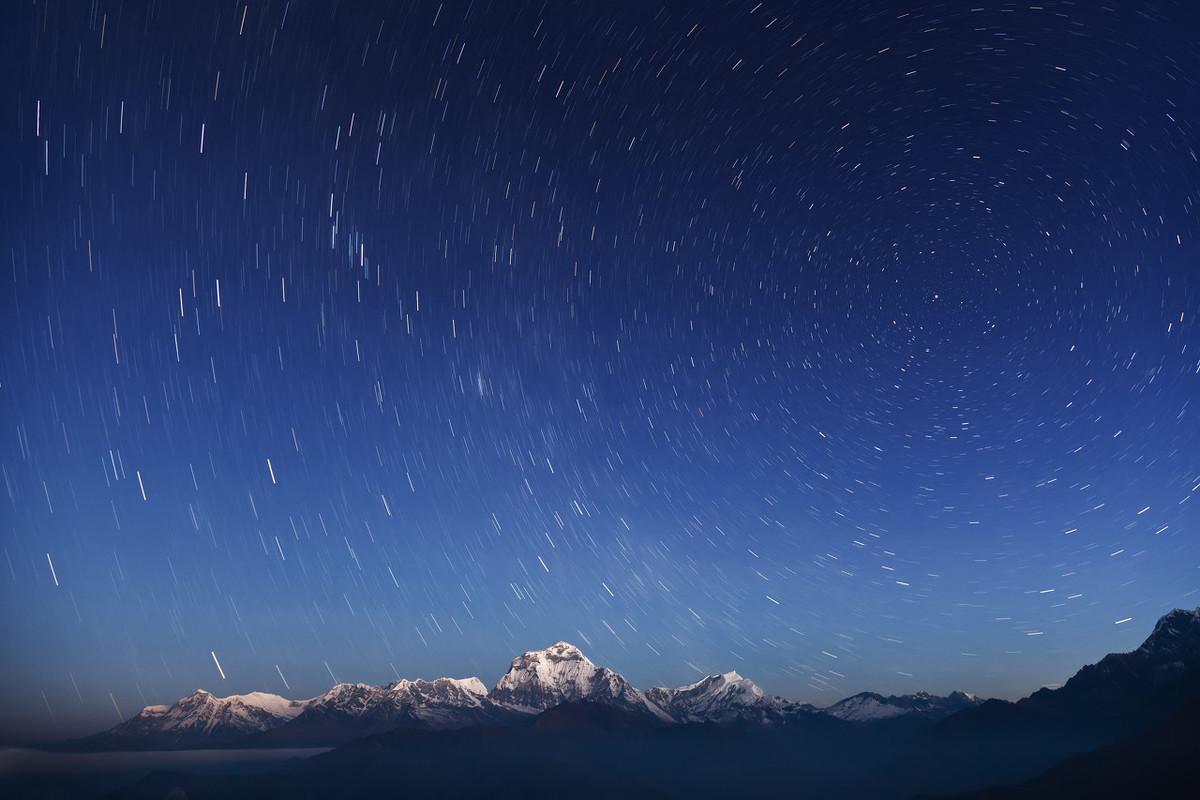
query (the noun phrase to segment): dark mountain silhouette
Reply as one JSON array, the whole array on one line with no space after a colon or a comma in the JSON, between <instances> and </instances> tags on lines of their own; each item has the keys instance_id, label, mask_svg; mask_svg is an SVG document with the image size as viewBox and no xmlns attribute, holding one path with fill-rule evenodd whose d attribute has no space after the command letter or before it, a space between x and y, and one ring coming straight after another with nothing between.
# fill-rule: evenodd
<instances>
[{"instance_id":1,"label":"dark mountain silhouette","mask_svg":"<svg viewBox=\"0 0 1200 800\"><path fill-rule=\"evenodd\" d=\"M537 716L530 725L537 731L558 731L576 734L585 732L590 733L638 735L666 724L656 718L634 711L600 703L585 701L573 701L558 705Z\"/></svg>"},{"instance_id":2,"label":"dark mountain silhouette","mask_svg":"<svg viewBox=\"0 0 1200 800\"><path fill-rule=\"evenodd\" d=\"M627 708L585 701L570 701L540 714L531 723L514 728L476 727L448 731L400 730L355 741L282 772L226 779L178 774L154 774L112 798L162 798L181 791L190 800L210 798L284 798L379 797L394 792L413 797L526 797L561 791L580 798L771 797L789 794L796 779L825 797L853 797L859 739L855 727L832 718L820 718L816 728L800 730L712 724L669 725Z\"/></svg>"},{"instance_id":3,"label":"dark mountain silhouette","mask_svg":"<svg viewBox=\"0 0 1200 800\"><path fill-rule=\"evenodd\" d=\"M1021 784L1004 786L959 796L961 800L1074 800L1109 798L1186 797L1195 795L1200 787L1200 702L1193 701L1163 722L1157 723L1131 737L1093 751L1069 757L1038 777Z\"/></svg>"},{"instance_id":4,"label":"dark mountain silhouette","mask_svg":"<svg viewBox=\"0 0 1200 800\"><path fill-rule=\"evenodd\" d=\"M1135 651L1108 655L1095 664L1083 667L1061 689L1043 689L1015 703L993 700L952 715L919 736L905 762L883 765L882 771L907 781L923 776L932 790L952 792L1034 776L1068 756L1106 746L1166 720L1200 696L1200 610L1174 610L1160 619L1146 641Z\"/></svg>"}]
</instances>

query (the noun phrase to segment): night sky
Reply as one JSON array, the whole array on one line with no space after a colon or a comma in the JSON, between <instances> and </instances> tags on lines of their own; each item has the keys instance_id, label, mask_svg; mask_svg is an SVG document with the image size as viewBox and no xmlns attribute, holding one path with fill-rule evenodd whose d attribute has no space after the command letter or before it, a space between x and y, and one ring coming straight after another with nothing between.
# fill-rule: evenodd
<instances>
[{"instance_id":1,"label":"night sky","mask_svg":"<svg viewBox=\"0 0 1200 800\"><path fill-rule=\"evenodd\" d=\"M307 698L338 682L476 674L492 685L514 655L564 638L640 686L684 684L732 668L774 693L823 706L855 691L965 690L1011 698L1062 680L1106 652L1135 648L1165 610L1200 605L1200 274L1200 9L1192 2L720 2L418 2L20 0L5 5L0 373L0 733L53 737L96 730L201 686L221 695L258 689Z\"/></svg>"}]
</instances>

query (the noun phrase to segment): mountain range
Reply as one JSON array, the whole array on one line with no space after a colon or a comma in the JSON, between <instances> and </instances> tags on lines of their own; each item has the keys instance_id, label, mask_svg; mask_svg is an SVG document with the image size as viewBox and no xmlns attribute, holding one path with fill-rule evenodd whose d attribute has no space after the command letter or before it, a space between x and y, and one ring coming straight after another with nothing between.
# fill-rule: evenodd
<instances>
[{"instance_id":1,"label":"mountain range","mask_svg":"<svg viewBox=\"0 0 1200 800\"><path fill-rule=\"evenodd\" d=\"M323 694L307 700L294 700L263 692L218 697L202 688L170 705L148 706L130 719L105 732L72 742L74 748L101 750L332 746L357 738L401 728L447 730L480 725L515 725L566 703L583 702L615 708L653 725L705 724L782 726L822 715L855 724L905 717L935 720L982 702L961 691L944 698L922 693L894 697L862 692L823 709L766 695L756 684L734 672L712 675L680 688L652 688L643 692L609 667L598 667L573 645L560 641L544 649L525 652L514 660L490 692L479 678L402 679L385 686L341 682Z\"/></svg>"},{"instance_id":2,"label":"mountain range","mask_svg":"<svg viewBox=\"0 0 1200 800\"><path fill-rule=\"evenodd\" d=\"M735 672L708 676L686 687L638 690L618 673L596 665L565 641L520 655L490 691L478 678L400 681L384 686L341 684L313 699L297 701L258 692L221 698L199 691L170 706L151 706L111 730L71 744L76 749L270 748L321 745L329 751L252 774L208 774L165 771L146 774L105 797L121 800L149 798L287 798L407 796L525 797L556 787L574 797L772 797L797 795L848 800L925 797L1027 798L1160 797L1190 796L1200 774L1200 610L1174 610L1161 618L1139 648L1086 665L1060 688L1040 690L1016 702L984 700L957 691L943 698L922 693L897 697L864 692L822 709L773 697ZM15 796L34 796L23 785Z\"/></svg>"}]
</instances>

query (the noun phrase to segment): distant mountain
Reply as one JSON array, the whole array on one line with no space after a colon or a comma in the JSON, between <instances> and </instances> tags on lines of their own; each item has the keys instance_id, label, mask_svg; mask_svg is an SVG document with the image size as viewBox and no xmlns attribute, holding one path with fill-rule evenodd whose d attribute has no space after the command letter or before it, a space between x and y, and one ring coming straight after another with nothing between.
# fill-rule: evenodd
<instances>
[{"instance_id":1,"label":"distant mountain","mask_svg":"<svg viewBox=\"0 0 1200 800\"><path fill-rule=\"evenodd\" d=\"M924 692L899 696L885 696L871 692L864 692L844 699L822 711L827 714L849 722L865 723L910 716L933 720L941 719L959 711L977 706L983 702L971 694L956 691L945 697L935 696Z\"/></svg>"},{"instance_id":2,"label":"distant mountain","mask_svg":"<svg viewBox=\"0 0 1200 800\"><path fill-rule=\"evenodd\" d=\"M960 692L947 699L918 694L901 699L862 694L824 710L766 695L756 684L734 672L709 676L681 688L654 688L641 692L614 670L593 664L576 646L560 641L544 649L528 651L517 657L490 693L478 678L422 680L400 680L385 686L351 683L338 684L318 697L298 702L262 693L217 698L201 690L170 707L149 706L130 720L105 733L72 742L71 746L86 749L182 749L202 747L295 747L328 746L400 728L436 730L485 725L511 726L527 723L540 713L571 702L611 707L657 725L696 724L777 726L802 724L822 715L860 723L905 714L938 716L968 702Z\"/></svg>"},{"instance_id":3,"label":"distant mountain","mask_svg":"<svg viewBox=\"0 0 1200 800\"><path fill-rule=\"evenodd\" d=\"M747 723L772 725L784 723L794 716L817 712L813 707L794 704L777 697L768 697L756 684L733 671L722 674L710 676L690 685L675 689L653 688L646 691L647 699L667 714L675 723L707 723L724 724Z\"/></svg>"},{"instance_id":4,"label":"distant mountain","mask_svg":"<svg viewBox=\"0 0 1200 800\"><path fill-rule=\"evenodd\" d=\"M1084 667L1059 690L1042 690L1016 703L987 701L959 691L943 697L922 693L899 696L862 692L821 710L766 695L756 684L734 672L708 676L686 687L639 690L615 670L595 665L576 647L564 641L519 655L490 692L478 678L397 681L391 685L339 684L316 698L297 702L263 692L219 698L201 690L169 707L152 705L110 731L73 743L87 749L177 749L220 746L271 747L328 746L400 728L435 730L528 724L538 714L571 702L611 707L658 725L805 726L822 717L866 727L905 728L905 736L933 726L925 735L931 742L930 753L961 746L979 752L1044 768L1061 756L1111 742L1143 725L1162 720L1187 700L1200 698L1200 611L1175 610L1162 618L1142 646L1133 652L1106 656L1097 664ZM1007 770L1000 762L979 769Z\"/></svg>"},{"instance_id":5,"label":"distant mountain","mask_svg":"<svg viewBox=\"0 0 1200 800\"><path fill-rule=\"evenodd\" d=\"M286 723L244 740L247 746L266 747L327 746L399 728L451 729L483 724L508 722L522 715L491 700L483 683L474 677L465 679L403 680L381 687L362 684L339 684L324 694L307 702L302 712Z\"/></svg>"},{"instance_id":6,"label":"distant mountain","mask_svg":"<svg viewBox=\"0 0 1200 800\"><path fill-rule=\"evenodd\" d=\"M669 722L671 718L636 689L621 675L606 667L597 667L574 646L565 642L558 642L543 650L529 651L513 660L508 671L500 680L489 696L494 702L512 709L529 713L540 712L569 701L587 701L614 706Z\"/></svg>"},{"instance_id":7,"label":"distant mountain","mask_svg":"<svg viewBox=\"0 0 1200 800\"><path fill-rule=\"evenodd\" d=\"M302 713L311 701L294 701L272 694L257 692L218 698L206 690L199 689L170 706L160 705L148 706L132 718L103 733L81 740L78 744L88 749L185 749L195 747L209 747L239 742L249 735L271 730L286 724Z\"/></svg>"}]
</instances>

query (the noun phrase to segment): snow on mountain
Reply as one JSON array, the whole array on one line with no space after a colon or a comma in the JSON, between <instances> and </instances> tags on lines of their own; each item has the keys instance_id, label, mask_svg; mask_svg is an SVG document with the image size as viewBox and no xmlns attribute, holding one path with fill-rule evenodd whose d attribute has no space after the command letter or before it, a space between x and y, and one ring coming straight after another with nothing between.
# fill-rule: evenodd
<instances>
[{"instance_id":1,"label":"snow on mountain","mask_svg":"<svg viewBox=\"0 0 1200 800\"><path fill-rule=\"evenodd\" d=\"M477 678L422 680L401 679L384 686L345 682L310 700L297 701L261 692L218 698L202 689L170 706L148 706L133 718L107 732L80 742L86 747L126 747L175 748L245 743L257 746L306 746L329 745L400 728L453 729L476 725L507 725L567 703L581 701L627 712L653 723L684 724L688 723L782 725L821 719L823 714L857 724L908 715L938 718L979 703L974 697L957 692L944 699L923 693L892 698L865 692L821 710L768 696L751 681L734 672L708 676L683 688L653 688L642 693L617 672L594 664L578 648L562 641L541 650L531 650L514 659L508 670L491 691ZM1191 639L1178 631L1190 631L1194 622L1180 618L1155 630L1165 649Z\"/></svg>"},{"instance_id":2,"label":"snow on mountain","mask_svg":"<svg viewBox=\"0 0 1200 800\"><path fill-rule=\"evenodd\" d=\"M312 700L307 710L311 712L327 710L340 712L350 715L360 715L382 704L387 696L386 688L362 683L339 683Z\"/></svg>"},{"instance_id":3,"label":"snow on mountain","mask_svg":"<svg viewBox=\"0 0 1200 800\"><path fill-rule=\"evenodd\" d=\"M310 701L297 701L262 692L218 697L205 690L199 689L169 706L163 705L146 706L137 715L90 740L94 746L120 746L124 742L152 741L156 747L188 747L206 743L223 743L282 726L300 714Z\"/></svg>"},{"instance_id":4,"label":"snow on mountain","mask_svg":"<svg viewBox=\"0 0 1200 800\"><path fill-rule=\"evenodd\" d=\"M464 712L484 709L489 703L486 686L476 677L464 679L440 678L434 681L401 679L387 687L388 694L386 701L406 710L414 718L432 727L452 728L480 720L478 715Z\"/></svg>"},{"instance_id":5,"label":"snow on mountain","mask_svg":"<svg viewBox=\"0 0 1200 800\"><path fill-rule=\"evenodd\" d=\"M768 722L775 721L784 713L784 703L780 699L767 697L757 685L735 672L709 676L695 683L675 689L655 688L647 690L646 695L650 701L665 711L677 723L706 722L725 724L742 721Z\"/></svg>"},{"instance_id":6,"label":"snow on mountain","mask_svg":"<svg viewBox=\"0 0 1200 800\"><path fill-rule=\"evenodd\" d=\"M432 681L402 679L385 686L342 683L308 702L303 712L291 721L256 738L256 744L278 746L312 746L334 744L354 738L400 728L453 729L473 725L505 722L513 714L489 699L484 684L476 677L462 679L440 678Z\"/></svg>"},{"instance_id":7,"label":"snow on mountain","mask_svg":"<svg viewBox=\"0 0 1200 800\"><path fill-rule=\"evenodd\" d=\"M314 699L298 701L263 692L218 697L201 689L169 706L152 705L108 731L71 744L92 749L161 749L248 744L259 746L326 745L404 727L439 729L511 724L570 702L579 701L631 713L650 722L785 725L835 718L850 723L863 724L904 717L939 719L982 704L976 697L957 691L944 698L924 693L891 697L865 691L820 710L766 695L757 685L734 672L712 675L677 689L653 688L642 693L612 669L597 666L570 643L558 642L542 650L529 651L513 660L508 671L490 692L478 678L395 681L389 685L339 684ZM1142 718L1160 695L1186 678L1200 661L1200 610L1175 610L1161 618L1140 648L1128 653L1110 654L1095 665L1085 666L1059 690L1042 690L1015 704L991 704L965 716L1005 712L1007 708L1046 710L1077 719Z\"/></svg>"},{"instance_id":8,"label":"snow on mountain","mask_svg":"<svg viewBox=\"0 0 1200 800\"><path fill-rule=\"evenodd\" d=\"M300 714L308 701L294 701L272 694L260 692L224 697L218 697L203 689L199 689L192 694L181 699L171 706L149 706L125 724L134 727L150 727L162 732L177 731L200 731L211 733L215 731L250 732L265 730L282 724Z\"/></svg>"},{"instance_id":9,"label":"snow on mountain","mask_svg":"<svg viewBox=\"0 0 1200 800\"><path fill-rule=\"evenodd\" d=\"M291 700L278 695L262 692L252 692L247 694L233 695L222 699L228 701L238 701L248 706L256 707L276 717L288 719L293 718L303 711L309 701L303 701Z\"/></svg>"},{"instance_id":10,"label":"snow on mountain","mask_svg":"<svg viewBox=\"0 0 1200 800\"><path fill-rule=\"evenodd\" d=\"M434 680L415 680L401 679L384 687L360 683L347 683L337 684L325 693L307 702L305 711L355 716L375 714L399 717L407 715L433 723L453 723L452 715L465 709L480 708L487 700L486 687L477 677L462 679L440 678Z\"/></svg>"},{"instance_id":11,"label":"snow on mountain","mask_svg":"<svg viewBox=\"0 0 1200 800\"><path fill-rule=\"evenodd\" d=\"M900 696L885 696L871 692L864 692L844 699L822 711L827 714L849 722L864 723L912 715L933 719L937 719L981 703L975 696L957 691L944 698L923 692Z\"/></svg>"},{"instance_id":12,"label":"snow on mountain","mask_svg":"<svg viewBox=\"0 0 1200 800\"><path fill-rule=\"evenodd\" d=\"M263 692L218 697L201 689L171 705L149 705L132 718L103 733L78 742L89 749L118 748L169 749L224 745L246 741L261 745L323 745L404 726L443 729L495 721L505 718L505 711L488 700L486 686L476 677L462 679L400 680L386 686L343 683L312 699L298 701Z\"/></svg>"},{"instance_id":13,"label":"snow on mountain","mask_svg":"<svg viewBox=\"0 0 1200 800\"><path fill-rule=\"evenodd\" d=\"M565 642L558 642L543 650L529 651L513 660L509 669L489 695L490 699L501 705L527 713L537 713L569 701L587 701L617 706L639 713L646 713L662 721L672 721L670 716L629 683L623 676L606 667L597 667L573 645Z\"/></svg>"}]
</instances>

